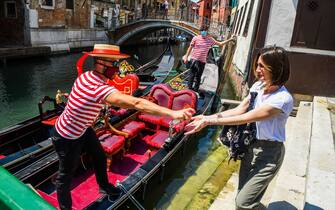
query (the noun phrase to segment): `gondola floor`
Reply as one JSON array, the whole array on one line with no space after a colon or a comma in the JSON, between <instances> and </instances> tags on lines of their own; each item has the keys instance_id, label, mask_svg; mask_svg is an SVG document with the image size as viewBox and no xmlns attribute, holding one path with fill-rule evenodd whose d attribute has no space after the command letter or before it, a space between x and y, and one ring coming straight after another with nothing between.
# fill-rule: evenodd
<instances>
[{"instance_id":1,"label":"gondola floor","mask_svg":"<svg viewBox=\"0 0 335 210\"><path fill-rule=\"evenodd\" d=\"M112 161L111 169L108 173L109 182L116 186L117 180L121 182L128 177L131 173L137 169L144 163L149 159L148 146L144 141L137 139L133 139L131 149L125 153L121 159L119 155L114 156ZM93 170L87 170L84 174L74 179L71 192L73 209L82 209L89 205L89 204L103 196L103 195L98 192L99 188L96 182L95 174L94 174ZM54 191L49 195L45 193L38 190L41 196L46 200L52 205L58 207L57 197L57 193ZM152 150L150 155L154 155L157 151Z\"/></svg>"}]
</instances>

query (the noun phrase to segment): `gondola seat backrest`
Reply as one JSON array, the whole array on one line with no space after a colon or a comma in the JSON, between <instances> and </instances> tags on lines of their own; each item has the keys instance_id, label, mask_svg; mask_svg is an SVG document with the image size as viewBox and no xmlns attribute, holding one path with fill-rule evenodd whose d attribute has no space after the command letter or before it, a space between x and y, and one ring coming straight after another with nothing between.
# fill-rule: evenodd
<instances>
[{"instance_id":1,"label":"gondola seat backrest","mask_svg":"<svg viewBox=\"0 0 335 210\"><path fill-rule=\"evenodd\" d=\"M163 106L170 109L177 110L190 107L196 109L197 103L197 97L194 91L190 90L185 90L175 91L171 89L168 85L164 84L158 84L153 87L152 88L149 95L150 97L154 98L158 105ZM161 117L155 116L148 114L140 114L138 119L144 120L142 121L148 122L166 127L169 127L169 123L172 119L169 117Z\"/></svg>"},{"instance_id":2,"label":"gondola seat backrest","mask_svg":"<svg viewBox=\"0 0 335 210\"><path fill-rule=\"evenodd\" d=\"M113 86L121 92L128 95L132 95L139 87L139 79L137 75L135 74L127 74L126 76L122 77L118 76L120 75L113 76L115 77L111 80L108 80L107 82L108 84Z\"/></svg>"}]
</instances>

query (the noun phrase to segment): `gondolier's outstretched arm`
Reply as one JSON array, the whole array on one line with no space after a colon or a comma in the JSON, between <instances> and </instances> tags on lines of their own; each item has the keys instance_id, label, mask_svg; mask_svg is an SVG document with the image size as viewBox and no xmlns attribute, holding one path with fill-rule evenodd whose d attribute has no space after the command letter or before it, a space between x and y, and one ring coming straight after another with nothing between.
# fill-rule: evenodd
<instances>
[{"instance_id":1,"label":"gondolier's outstretched arm","mask_svg":"<svg viewBox=\"0 0 335 210\"><path fill-rule=\"evenodd\" d=\"M175 111L158 105L148 100L142 98L138 98L118 92L114 92L114 93L109 94L106 99L106 101L114 106L117 106L123 108L134 109L150 114L162 116L168 116L174 119L183 120L189 120L195 112L195 110L191 108L187 108L180 110Z\"/></svg>"}]
</instances>

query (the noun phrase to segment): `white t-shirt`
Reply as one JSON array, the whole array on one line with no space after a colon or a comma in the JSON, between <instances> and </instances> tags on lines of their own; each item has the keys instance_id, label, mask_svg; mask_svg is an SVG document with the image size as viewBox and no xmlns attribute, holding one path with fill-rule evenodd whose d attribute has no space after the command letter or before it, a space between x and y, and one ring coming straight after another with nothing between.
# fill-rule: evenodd
<instances>
[{"instance_id":1,"label":"white t-shirt","mask_svg":"<svg viewBox=\"0 0 335 210\"><path fill-rule=\"evenodd\" d=\"M288 91L284 86L281 87L276 91L270 94L264 94L264 90L262 89L263 83L261 82L257 82L250 88L250 92L257 92L258 94L255 100L255 108L259 107L263 105L269 105L282 111L281 113L269 119L256 122L257 134L257 139L264 140L268 140L284 142L285 140L285 126L290 113L293 108L293 99L291 95Z\"/></svg>"},{"instance_id":2,"label":"white t-shirt","mask_svg":"<svg viewBox=\"0 0 335 210\"><path fill-rule=\"evenodd\" d=\"M169 5L168 1L166 1L162 4L164 4L164 9L167 10L168 10L169 6Z\"/></svg>"}]
</instances>

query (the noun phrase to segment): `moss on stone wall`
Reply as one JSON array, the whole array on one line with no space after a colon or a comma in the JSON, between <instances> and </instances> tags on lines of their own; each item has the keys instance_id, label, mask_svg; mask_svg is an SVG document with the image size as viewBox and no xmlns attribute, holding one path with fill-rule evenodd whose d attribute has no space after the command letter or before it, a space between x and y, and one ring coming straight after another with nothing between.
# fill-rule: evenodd
<instances>
[{"instance_id":1,"label":"moss on stone wall","mask_svg":"<svg viewBox=\"0 0 335 210\"><path fill-rule=\"evenodd\" d=\"M207 181L203 186L193 198L186 208L188 210L198 210L209 209L210 206L214 201L231 176L234 171L236 171L239 165L239 162L230 161L229 165L228 162L228 158L220 164L214 173ZM228 157L228 152L226 148L224 149L222 148L227 155Z\"/></svg>"}]
</instances>

